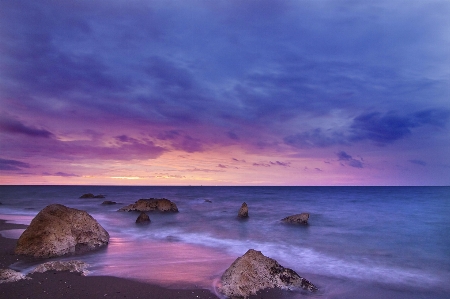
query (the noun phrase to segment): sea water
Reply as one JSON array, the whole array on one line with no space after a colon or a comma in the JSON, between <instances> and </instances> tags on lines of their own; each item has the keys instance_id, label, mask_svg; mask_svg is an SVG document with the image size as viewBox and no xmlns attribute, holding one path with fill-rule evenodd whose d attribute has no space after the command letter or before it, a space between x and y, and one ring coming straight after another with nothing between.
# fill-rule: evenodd
<instances>
[{"instance_id":1,"label":"sea water","mask_svg":"<svg viewBox=\"0 0 450 299\"><path fill-rule=\"evenodd\" d=\"M91 275L111 275L177 287L197 285L215 291L221 275L232 262L251 248L260 251L314 283L320 290L315 293L300 291L286 292L285 298L450 298L450 187L134 187L112 186L0 186L0 218L14 222L28 224L41 209L50 204L56 203L88 211L111 235L110 244L104 249L75 257L90 264ZM149 212L151 225L136 225L137 212L117 212L120 207L133 203L140 198L167 198L176 203L180 213L167 213ZM302 212L310 213L309 225L290 225L279 221L284 217ZM238 219L237 214L243 201L249 205L249 217L246 221ZM79 199L83 193L104 194L106 199ZM10 266L24 272L30 271L34 265L19 263ZM21 231L2 231L5 237L19 238ZM117 205L101 205L104 200L117 201ZM71 256L57 259L75 259Z\"/></svg>"}]
</instances>

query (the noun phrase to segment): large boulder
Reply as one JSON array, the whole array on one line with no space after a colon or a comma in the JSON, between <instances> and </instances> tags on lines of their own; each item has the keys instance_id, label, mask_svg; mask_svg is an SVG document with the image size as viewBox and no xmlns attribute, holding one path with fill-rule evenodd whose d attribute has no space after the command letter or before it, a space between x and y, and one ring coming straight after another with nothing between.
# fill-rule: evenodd
<instances>
[{"instance_id":1,"label":"large boulder","mask_svg":"<svg viewBox=\"0 0 450 299\"><path fill-rule=\"evenodd\" d=\"M178 208L177 208L176 204L169 200L164 198L160 199L151 198L149 199L140 199L133 204L120 208L118 211L141 211L139 212L155 211L155 210L163 212L178 212Z\"/></svg>"},{"instance_id":2,"label":"large boulder","mask_svg":"<svg viewBox=\"0 0 450 299\"><path fill-rule=\"evenodd\" d=\"M45 258L59 256L67 254L78 253L93 250L108 244L109 240L109 234L94 218L84 211L67 207L59 204L52 204L41 210L31 222L27 229L23 232L18 241L15 251L16 254Z\"/></svg>"},{"instance_id":3,"label":"large boulder","mask_svg":"<svg viewBox=\"0 0 450 299\"><path fill-rule=\"evenodd\" d=\"M265 256L259 251L249 249L243 256L236 259L233 263L224 273L221 278L221 283L219 286L219 291L229 297L246 298L257 293L258 291L270 288L290 289L301 288L311 291L317 290L317 287L307 280L299 276L295 271L283 267L275 260Z\"/></svg>"},{"instance_id":4,"label":"large boulder","mask_svg":"<svg viewBox=\"0 0 450 299\"><path fill-rule=\"evenodd\" d=\"M294 224L308 224L309 214L310 213L303 213L299 214L293 215L283 218L281 221Z\"/></svg>"},{"instance_id":5,"label":"large boulder","mask_svg":"<svg viewBox=\"0 0 450 299\"><path fill-rule=\"evenodd\" d=\"M241 218L247 218L248 216L248 207L246 203L244 202L241 206L241 207L238 212L238 217Z\"/></svg>"}]
</instances>

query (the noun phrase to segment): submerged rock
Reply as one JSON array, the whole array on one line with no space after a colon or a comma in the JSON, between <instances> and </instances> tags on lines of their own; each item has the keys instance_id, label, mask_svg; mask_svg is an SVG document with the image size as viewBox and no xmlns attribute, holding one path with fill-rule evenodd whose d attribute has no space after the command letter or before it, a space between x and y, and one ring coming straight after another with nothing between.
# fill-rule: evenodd
<instances>
[{"instance_id":1,"label":"submerged rock","mask_svg":"<svg viewBox=\"0 0 450 299\"><path fill-rule=\"evenodd\" d=\"M11 282L15 282L24 279L30 279L20 272L10 269L0 269L0 284L5 283Z\"/></svg>"},{"instance_id":2,"label":"submerged rock","mask_svg":"<svg viewBox=\"0 0 450 299\"><path fill-rule=\"evenodd\" d=\"M91 193L85 193L87 194L83 194L83 195L79 197L82 198L105 198L105 196L101 194L97 195L95 195Z\"/></svg>"},{"instance_id":3,"label":"submerged rock","mask_svg":"<svg viewBox=\"0 0 450 299\"><path fill-rule=\"evenodd\" d=\"M46 207L37 214L28 227L22 234L19 239L15 250L15 254L26 255L37 257L46 258L93 250L108 244L109 240L109 234L94 218L84 211L71 208L58 204L53 204Z\"/></svg>"},{"instance_id":4,"label":"submerged rock","mask_svg":"<svg viewBox=\"0 0 450 299\"><path fill-rule=\"evenodd\" d=\"M308 224L309 214L310 213L303 213L299 214L293 215L283 218L281 221L294 224Z\"/></svg>"},{"instance_id":5,"label":"submerged rock","mask_svg":"<svg viewBox=\"0 0 450 299\"><path fill-rule=\"evenodd\" d=\"M142 212L153 211L157 210L163 212L178 212L178 208L177 208L176 204L169 200L164 198L160 199L151 198L149 199L140 199L133 204L120 208L118 211L138 211Z\"/></svg>"},{"instance_id":6,"label":"submerged rock","mask_svg":"<svg viewBox=\"0 0 450 299\"><path fill-rule=\"evenodd\" d=\"M295 271L283 267L275 260L265 256L259 251L249 249L243 256L236 259L233 263L223 274L221 278L221 284L218 291L229 297L246 298L257 293L258 291L270 288L278 288L288 290L288 289L301 288L311 291L316 291L317 287L307 280L299 276Z\"/></svg>"},{"instance_id":7,"label":"submerged rock","mask_svg":"<svg viewBox=\"0 0 450 299\"><path fill-rule=\"evenodd\" d=\"M149 217L145 212L141 212L139 216L137 217L136 222L136 223L141 224L147 224L151 222L150 218Z\"/></svg>"},{"instance_id":8,"label":"submerged rock","mask_svg":"<svg viewBox=\"0 0 450 299\"><path fill-rule=\"evenodd\" d=\"M244 202L239 210L238 215L239 218L247 218L248 216L248 207L246 203Z\"/></svg>"},{"instance_id":9,"label":"submerged rock","mask_svg":"<svg viewBox=\"0 0 450 299\"><path fill-rule=\"evenodd\" d=\"M113 205L118 203L114 201L111 201L107 200L109 201L104 201L103 200L102 205Z\"/></svg>"},{"instance_id":10,"label":"submerged rock","mask_svg":"<svg viewBox=\"0 0 450 299\"><path fill-rule=\"evenodd\" d=\"M30 272L33 273L43 273L49 271L64 271L75 272L79 273L83 276L85 276L90 272L86 269L89 265L86 263L81 261L75 260L71 260L73 261L52 261L48 262L38 265L35 269Z\"/></svg>"}]
</instances>

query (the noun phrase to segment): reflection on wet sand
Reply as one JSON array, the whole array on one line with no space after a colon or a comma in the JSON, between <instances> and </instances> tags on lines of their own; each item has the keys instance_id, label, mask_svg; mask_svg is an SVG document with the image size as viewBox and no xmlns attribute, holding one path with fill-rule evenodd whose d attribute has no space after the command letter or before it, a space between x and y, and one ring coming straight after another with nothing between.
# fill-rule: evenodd
<instances>
[{"instance_id":1,"label":"reflection on wet sand","mask_svg":"<svg viewBox=\"0 0 450 299\"><path fill-rule=\"evenodd\" d=\"M123 277L151 282L156 282L168 286L178 287L189 284L194 284L206 288L210 288L215 278L219 277L222 273L236 258L221 251L177 242L165 241L151 241L147 240L143 241L115 237L110 239L110 243L105 251L91 254L84 256L83 260L94 266L91 270L92 275L109 275Z\"/></svg>"}]
</instances>

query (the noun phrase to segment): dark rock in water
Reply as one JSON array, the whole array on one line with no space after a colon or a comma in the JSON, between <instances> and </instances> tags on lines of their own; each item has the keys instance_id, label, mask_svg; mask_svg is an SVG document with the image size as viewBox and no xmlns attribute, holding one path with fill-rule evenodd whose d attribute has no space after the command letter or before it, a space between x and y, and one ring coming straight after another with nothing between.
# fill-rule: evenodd
<instances>
[{"instance_id":1,"label":"dark rock in water","mask_svg":"<svg viewBox=\"0 0 450 299\"><path fill-rule=\"evenodd\" d=\"M207 199L206 201L205 199L205 202L210 203L212 203L212 201ZM0 204L1 204L1 203L0 202Z\"/></svg>"},{"instance_id":2,"label":"dark rock in water","mask_svg":"<svg viewBox=\"0 0 450 299\"><path fill-rule=\"evenodd\" d=\"M218 289L222 293L228 297L235 298L246 298L257 293L258 291L270 288L278 288L286 290L301 288L311 291L316 291L317 287L307 280L301 277L294 271L288 268L284 268L275 260L265 256L259 251L249 249L243 256L236 259L233 263L223 274L221 278L221 284Z\"/></svg>"},{"instance_id":3,"label":"dark rock in water","mask_svg":"<svg viewBox=\"0 0 450 299\"><path fill-rule=\"evenodd\" d=\"M283 218L281 221L294 224L308 224L309 214L310 213L303 213L299 214L293 215Z\"/></svg>"},{"instance_id":4,"label":"dark rock in water","mask_svg":"<svg viewBox=\"0 0 450 299\"><path fill-rule=\"evenodd\" d=\"M246 203L244 202L239 210L238 215L239 218L247 218L248 216L248 207Z\"/></svg>"},{"instance_id":5,"label":"dark rock in water","mask_svg":"<svg viewBox=\"0 0 450 299\"><path fill-rule=\"evenodd\" d=\"M91 193L85 193L87 194L83 194L83 195L79 197L82 198L105 198L105 196L101 194L97 195L95 195Z\"/></svg>"},{"instance_id":6,"label":"dark rock in water","mask_svg":"<svg viewBox=\"0 0 450 299\"><path fill-rule=\"evenodd\" d=\"M147 224L151 222L150 218L149 217L145 212L141 212L139 216L137 217L136 222L136 223L141 224Z\"/></svg>"},{"instance_id":7,"label":"dark rock in water","mask_svg":"<svg viewBox=\"0 0 450 299\"><path fill-rule=\"evenodd\" d=\"M149 198L151 199L140 199L133 204L131 204L125 207L120 208L118 211L139 211L144 212L151 211L155 211L155 210L163 212L178 212L178 209L175 203L165 198L161 199Z\"/></svg>"},{"instance_id":8,"label":"dark rock in water","mask_svg":"<svg viewBox=\"0 0 450 299\"><path fill-rule=\"evenodd\" d=\"M111 201L107 200L109 201L104 201L103 200L102 205L113 205L118 203L114 201Z\"/></svg>"},{"instance_id":9,"label":"dark rock in water","mask_svg":"<svg viewBox=\"0 0 450 299\"><path fill-rule=\"evenodd\" d=\"M15 254L46 258L68 254L85 252L99 248L108 244L109 240L109 234L94 218L84 211L67 207L59 204L53 204L46 207L39 212L31 222L27 229L23 232L17 242L17 246L15 250Z\"/></svg>"}]
</instances>

